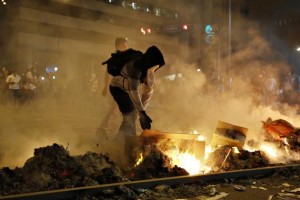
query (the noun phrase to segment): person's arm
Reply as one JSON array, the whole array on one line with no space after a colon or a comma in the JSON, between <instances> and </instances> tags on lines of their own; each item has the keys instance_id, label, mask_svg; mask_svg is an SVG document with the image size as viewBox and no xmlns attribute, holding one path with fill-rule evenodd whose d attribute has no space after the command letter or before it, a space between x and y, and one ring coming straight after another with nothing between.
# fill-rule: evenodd
<instances>
[{"instance_id":1,"label":"person's arm","mask_svg":"<svg viewBox=\"0 0 300 200\"><path fill-rule=\"evenodd\" d=\"M147 129L151 129L151 125L152 121L150 117L147 115L145 111L146 107L143 105L141 97L139 90L140 80L138 79L128 79L128 86L129 92L128 90L129 95L135 106L138 111L140 124L142 129L144 130Z\"/></svg>"},{"instance_id":2,"label":"person's arm","mask_svg":"<svg viewBox=\"0 0 300 200\"><path fill-rule=\"evenodd\" d=\"M106 69L105 74L104 81L104 85L102 91L102 95L105 97L107 97L109 89L109 86L112 79L112 77L107 71Z\"/></svg>"},{"instance_id":3,"label":"person's arm","mask_svg":"<svg viewBox=\"0 0 300 200\"><path fill-rule=\"evenodd\" d=\"M136 79L128 78L128 93L136 108L139 112L145 110L145 109L142 102L141 95L139 90L140 80Z\"/></svg>"},{"instance_id":4,"label":"person's arm","mask_svg":"<svg viewBox=\"0 0 300 200\"><path fill-rule=\"evenodd\" d=\"M145 109L147 108L150 102L151 98L153 94L154 88L155 77L154 72L156 71L152 70L148 70L147 72L147 76L145 78L144 82L142 86L142 102Z\"/></svg>"}]
</instances>

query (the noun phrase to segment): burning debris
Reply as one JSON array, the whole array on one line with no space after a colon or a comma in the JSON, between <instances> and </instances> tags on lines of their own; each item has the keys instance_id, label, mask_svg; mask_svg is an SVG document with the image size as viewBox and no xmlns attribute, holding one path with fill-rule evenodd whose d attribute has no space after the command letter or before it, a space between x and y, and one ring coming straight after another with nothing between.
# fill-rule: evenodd
<instances>
[{"instance_id":1,"label":"burning debris","mask_svg":"<svg viewBox=\"0 0 300 200\"><path fill-rule=\"evenodd\" d=\"M208 162L209 162L214 171L226 171L242 169L248 169L262 167L268 166L269 164L268 158L266 156L263 152L259 151L250 152L246 150L242 150L235 147L228 146L224 146L217 149L212 153L211 154Z\"/></svg>"},{"instance_id":2,"label":"burning debris","mask_svg":"<svg viewBox=\"0 0 300 200\"><path fill-rule=\"evenodd\" d=\"M28 159L22 168L17 168L13 170L6 167L0 170L0 195L4 195L43 191L84 186L122 182L136 180L177 176L201 174L221 171L225 171L263 167L273 164L270 160L271 153L274 153L274 149L268 151L262 147L259 141L252 144L254 150L249 151L244 148L246 138L246 134L248 129L223 122L219 122L210 145L207 144L199 134L182 134L168 133L152 130L147 130L143 132L141 136L136 138L138 141L135 146L136 162L132 168L121 169L117 164L109 159L108 155L89 152L83 155L75 156L70 156L68 151L63 146L56 144L50 146L38 148L34 150L34 156ZM263 128L266 132L268 142L278 143L290 147L290 151L299 152L299 130L284 120L273 120L268 119L264 124ZM289 152L285 152L287 157Z\"/></svg>"},{"instance_id":3,"label":"burning debris","mask_svg":"<svg viewBox=\"0 0 300 200\"><path fill-rule=\"evenodd\" d=\"M176 176L189 175L189 173L184 169L177 166L172 167L170 158L162 153L161 151L157 150L155 151L153 150L145 157L141 163L131 170L130 175L132 180L148 179L155 178L159 178Z\"/></svg>"},{"instance_id":4,"label":"burning debris","mask_svg":"<svg viewBox=\"0 0 300 200\"><path fill-rule=\"evenodd\" d=\"M290 146L291 148L292 149L297 151L300 150L300 128L297 128L288 122L282 119L273 120L269 117L266 122L263 122L263 127L265 131L266 140L269 141L274 142L278 142L282 144Z\"/></svg>"},{"instance_id":5,"label":"burning debris","mask_svg":"<svg viewBox=\"0 0 300 200\"><path fill-rule=\"evenodd\" d=\"M241 149L243 148L246 138L246 134L248 130L247 128L242 127L231 124L225 122L219 121L211 142L211 144L213 147L220 146L232 146L237 147Z\"/></svg>"}]
</instances>

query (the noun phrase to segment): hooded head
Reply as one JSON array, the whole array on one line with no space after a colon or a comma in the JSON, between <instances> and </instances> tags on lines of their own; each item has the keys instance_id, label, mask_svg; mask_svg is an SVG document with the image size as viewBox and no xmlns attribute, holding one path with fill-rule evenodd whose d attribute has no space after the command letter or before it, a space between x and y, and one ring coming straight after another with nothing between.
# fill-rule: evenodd
<instances>
[{"instance_id":1,"label":"hooded head","mask_svg":"<svg viewBox=\"0 0 300 200\"><path fill-rule=\"evenodd\" d=\"M159 49L155 46L150 46L139 60L137 64L143 68L143 71L147 71L150 68L156 65L159 65L159 67L162 67L165 63L163 55Z\"/></svg>"}]
</instances>

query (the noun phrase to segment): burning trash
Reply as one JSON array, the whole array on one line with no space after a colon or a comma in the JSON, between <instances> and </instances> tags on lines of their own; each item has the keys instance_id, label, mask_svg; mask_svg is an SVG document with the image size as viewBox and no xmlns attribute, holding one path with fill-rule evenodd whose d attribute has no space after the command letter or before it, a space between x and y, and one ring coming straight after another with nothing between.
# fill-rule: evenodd
<instances>
[{"instance_id":1,"label":"burning trash","mask_svg":"<svg viewBox=\"0 0 300 200\"><path fill-rule=\"evenodd\" d=\"M283 157L292 159L293 151L298 157L294 159L300 161L298 151L300 146L299 143L299 129L284 120L273 120L270 119L263 123L263 129L266 133L268 144L264 141L253 142L253 149L246 149L250 147L249 142L245 146L246 136L248 129L246 128L219 121L211 142L210 144L206 144L205 138L199 134L181 133L170 133L153 130L146 130L138 137L132 138L130 145L134 147L133 157L135 157L135 164L127 168L122 169L106 155L99 153L87 152L86 154L77 156L70 156L68 151L63 146L56 144L50 146L38 148L34 150L34 156L28 159L22 168L17 168L13 170L6 168L0 169L0 195L18 194L23 193L87 186L156 178L213 173L213 172L246 169L270 166L272 164L281 163L275 159L278 155L275 147L280 142ZM290 146L288 152L284 147Z\"/></svg>"},{"instance_id":2,"label":"burning trash","mask_svg":"<svg viewBox=\"0 0 300 200\"><path fill-rule=\"evenodd\" d=\"M217 149L212 153L211 154L208 162L209 162L214 171L226 171L244 169L248 169L268 166L269 162L268 158L266 156L263 152L259 151L250 152L250 151L239 149L236 147L226 146L224 146Z\"/></svg>"},{"instance_id":3,"label":"burning trash","mask_svg":"<svg viewBox=\"0 0 300 200\"><path fill-rule=\"evenodd\" d=\"M225 122L219 121L211 142L211 146L213 147L222 146L230 146L237 147L241 149L243 148L246 138L246 136L248 129L246 128L227 123Z\"/></svg>"},{"instance_id":4,"label":"burning trash","mask_svg":"<svg viewBox=\"0 0 300 200\"><path fill-rule=\"evenodd\" d=\"M177 166L186 169L189 175L199 174L201 170L201 162L203 162L205 155L205 141L199 140L199 134L188 134L184 133L180 134L176 133L171 133L163 132L155 130L145 130L141 135L144 141L144 145L148 150L145 151L145 155L148 152L157 151L161 152L165 155L170 159L170 166L173 167Z\"/></svg>"},{"instance_id":5,"label":"burning trash","mask_svg":"<svg viewBox=\"0 0 300 200\"><path fill-rule=\"evenodd\" d=\"M282 119L273 120L269 117L266 122L263 122L263 128L265 131L266 141L271 141L280 142L286 145L289 145L292 149L299 150L300 148L300 128L297 128L288 122Z\"/></svg>"},{"instance_id":6,"label":"burning trash","mask_svg":"<svg viewBox=\"0 0 300 200\"><path fill-rule=\"evenodd\" d=\"M168 177L177 176L189 175L189 173L184 169L177 166L172 166L171 164L171 160L168 156L164 155L161 151L153 149L143 160L141 163L131 170L130 175L131 180L147 179Z\"/></svg>"}]
</instances>

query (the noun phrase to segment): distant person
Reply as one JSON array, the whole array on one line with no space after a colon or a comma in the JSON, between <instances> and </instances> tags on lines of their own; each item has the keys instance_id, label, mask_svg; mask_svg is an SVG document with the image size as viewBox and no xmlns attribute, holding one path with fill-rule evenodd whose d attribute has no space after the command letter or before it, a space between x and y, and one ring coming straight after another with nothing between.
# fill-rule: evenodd
<instances>
[{"instance_id":1,"label":"distant person","mask_svg":"<svg viewBox=\"0 0 300 200\"><path fill-rule=\"evenodd\" d=\"M129 142L131 136L136 136L136 128L135 124L138 114L141 127L143 130L151 128L152 119L146 114L146 109L150 102L151 97L153 93L155 78L155 72L158 68L162 67L165 63L163 55L157 47L152 46L144 53L133 49L129 49L122 51L118 51L112 54L112 57L106 61L108 71L113 77L110 84L110 91L122 114L123 119L117 135L117 139L121 139L125 141L125 156L128 156L129 163L131 163L131 149Z\"/></svg>"},{"instance_id":2,"label":"distant person","mask_svg":"<svg viewBox=\"0 0 300 200\"><path fill-rule=\"evenodd\" d=\"M113 99L111 95L107 95L109 94L109 86L113 76L109 74L107 70L105 72L104 85L102 91L102 96L108 99L108 107L109 105L107 112L104 116L101 123L99 129L98 127L97 133L101 134L102 135L106 138L108 137L108 127L111 122L114 118L115 117L115 113L118 111L118 107L116 103ZM115 40L115 47L116 51L115 53L119 51L120 52L126 51L128 48L128 43L127 39L123 37L120 37Z\"/></svg>"},{"instance_id":3,"label":"distant person","mask_svg":"<svg viewBox=\"0 0 300 200\"><path fill-rule=\"evenodd\" d=\"M6 80L7 86L8 84L9 94L9 98L10 102L13 106L17 106L19 102L20 98L20 85L21 77L17 72L15 69L13 69L10 75L7 76Z\"/></svg>"},{"instance_id":4,"label":"distant person","mask_svg":"<svg viewBox=\"0 0 300 200\"><path fill-rule=\"evenodd\" d=\"M36 71L35 67L32 66L26 71L25 76L25 86L24 84L25 99L26 101L30 101L33 100L36 95L37 91L37 80Z\"/></svg>"},{"instance_id":5,"label":"distant person","mask_svg":"<svg viewBox=\"0 0 300 200\"><path fill-rule=\"evenodd\" d=\"M97 77L95 73L93 73L92 72L91 77L89 81L89 87L90 97L95 98L97 97L98 89L98 81Z\"/></svg>"}]
</instances>

